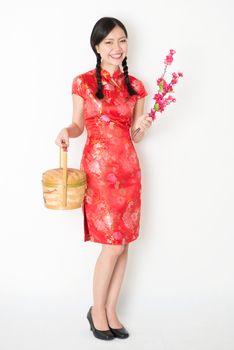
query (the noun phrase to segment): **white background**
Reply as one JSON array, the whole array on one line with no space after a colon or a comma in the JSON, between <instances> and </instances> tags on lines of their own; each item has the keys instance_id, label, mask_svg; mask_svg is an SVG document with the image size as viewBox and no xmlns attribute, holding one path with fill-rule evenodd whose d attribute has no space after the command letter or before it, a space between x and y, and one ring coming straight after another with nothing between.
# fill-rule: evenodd
<instances>
[{"instance_id":1,"label":"white background","mask_svg":"<svg viewBox=\"0 0 234 350\"><path fill-rule=\"evenodd\" d=\"M200 350L233 349L234 288L233 277L233 235L234 155L232 102L233 98L233 5L231 0L215 1L149 1L133 2L93 1L82 2L68 1L9 1L1 4L0 12L1 62L0 68L1 158L0 312L0 350L21 350L100 349L108 345L92 336L86 316L89 307L92 303L92 282L94 266L101 248L100 244L84 241L82 210L60 211L45 209L43 202L41 180L42 172L59 166L59 150L54 141L61 128L70 125L72 113L71 83L76 75L95 68L96 59L89 42L91 31L97 20L104 16L115 16L126 25L129 37L128 72L143 81L149 94L146 98L145 113L153 106L152 96L156 91L156 80L164 69L163 60L171 48L176 50L173 64L168 69L166 77L169 81L172 71L184 72L175 90L176 103L168 106L164 114L159 116L143 140L135 145L142 168L142 207L140 237L129 246L129 259L118 307L119 318L130 332L130 337L125 340L117 339L111 342L113 348L130 349ZM70 139L68 165L78 169L86 137L86 130L80 138Z\"/></svg>"}]
</instances>

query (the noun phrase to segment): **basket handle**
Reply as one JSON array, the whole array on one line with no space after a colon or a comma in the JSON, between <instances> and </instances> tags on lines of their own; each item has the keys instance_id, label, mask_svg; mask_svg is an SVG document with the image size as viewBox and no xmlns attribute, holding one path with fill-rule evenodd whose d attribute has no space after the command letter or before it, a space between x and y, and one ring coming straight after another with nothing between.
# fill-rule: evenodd
<instances>
[{"instance_id":1,"label":"basket handle","mask_svg":"<svg viewBox=\"0 0 234 350\"><path fill-rule=\"evenodd\" d=\"M60 146L60 168L64 169L63 170L63 181L62 185L63 189L63 206L66 207L67 205L67 148L65 151L62 146L61 148Z\"/></svg>"}]
</instances>

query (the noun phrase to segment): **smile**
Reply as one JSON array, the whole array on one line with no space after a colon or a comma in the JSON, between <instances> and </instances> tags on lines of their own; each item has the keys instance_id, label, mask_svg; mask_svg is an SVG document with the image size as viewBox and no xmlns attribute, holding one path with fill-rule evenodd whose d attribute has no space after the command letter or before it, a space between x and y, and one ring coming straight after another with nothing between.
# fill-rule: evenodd
<instances>
[{"instance_id":1,"label":"smile","mask_svg":"<svg viewBox=\"0 0 234 350\"><path fill-rule=\"evenodd\" d=\"M121 54L119 55L109 55L114 59L118 59L123 55Z\"/></svg>"}]
</instances>

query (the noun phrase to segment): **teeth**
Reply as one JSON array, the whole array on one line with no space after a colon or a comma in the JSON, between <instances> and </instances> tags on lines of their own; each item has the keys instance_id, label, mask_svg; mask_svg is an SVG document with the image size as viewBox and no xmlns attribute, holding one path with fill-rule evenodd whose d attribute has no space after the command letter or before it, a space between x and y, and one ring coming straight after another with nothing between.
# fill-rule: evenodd
<instances>
[{"instance_id":1,"label":"teeth","mask_svg":"<svg viewBox=\"0 0 234 350\"><path fill-rule=\"evenodd\" d=\"M121 54L119 55L109 55L113 58L119 58L123 55Z\"/></svg>"}]
</instances>

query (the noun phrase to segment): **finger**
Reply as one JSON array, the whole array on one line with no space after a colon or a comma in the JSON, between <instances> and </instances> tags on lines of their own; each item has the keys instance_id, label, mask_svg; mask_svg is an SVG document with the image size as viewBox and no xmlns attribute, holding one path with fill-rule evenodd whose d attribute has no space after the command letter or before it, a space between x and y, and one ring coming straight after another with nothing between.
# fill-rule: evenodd
<instances>
[{"instance_id":1,"label":"finger","mask_svg":"<svg viewBox=\"0 0 234 350\"><path fill-rule=\"evenodd\" d=\"M148 127L151 126L151 123L147 121L144 121L144 125Z\"/></svg>"},{"instance_id":2,"label":"finger","mask_svg":"<svg viewBox=\"0 0 234 350\"><path fill-rule=\"evenodd\" d=\"M152 121L152 117L146 117L145 120Z\"/></svg>"},{"instance_id":3,"label":"finger","mask_svg":"<svg viewBox=\"0 0 234 350\"><path fill-rule=\"evenodd\" d=\"M143 132L145 127L143 126L145 125L140 124L142 125L139 125L138 129L138 133L141 132Z\"/></svg>"}]
</instances>

